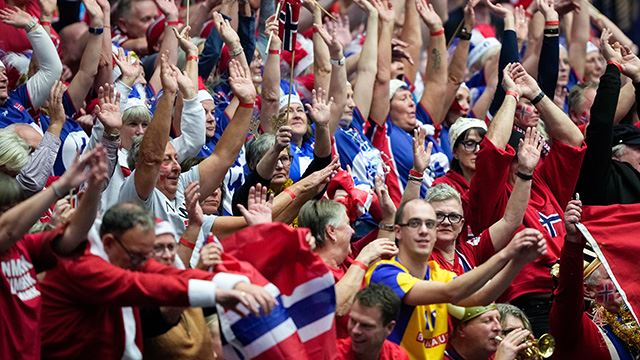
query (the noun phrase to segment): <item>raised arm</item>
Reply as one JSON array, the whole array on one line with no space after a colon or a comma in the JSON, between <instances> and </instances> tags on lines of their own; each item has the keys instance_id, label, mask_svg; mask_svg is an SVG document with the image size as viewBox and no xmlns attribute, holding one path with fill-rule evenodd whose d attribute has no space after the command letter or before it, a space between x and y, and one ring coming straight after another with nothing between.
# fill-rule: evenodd
<instances>
[{"instance_id":1,"label":"raised arm","mask_svg":"<svg viewBox=\"0 0 640 360\"><path fill-rule=\"evenodd\" d=\"M177 94L178 88L177 78L178 74L171 67L168 59L165 54L161 54L161 76L163 93L158 101L153 118L146 131L141 144L137 161L134 181L137 194L140 199L146 200L152 192L154 188L159 175L160 167L164 159L165 148L169 139L169 134L171 123L171 115L173 111L173 104Z\"/></svg>"},{"instance_id":2,"label":"raised arm","mask_svg":"<svg viewBox=\"0 0 640 360\"><path fill-rule=\"evenodd\" d=\"M114 64L112 60L113 52L112 54L111 31L111 7L108 0L96 0L101 9L103 14L103 26L104 30L101 36L101 41L102 45L101 50L101 57L98 66L97 73L95 77L94 86L95 91L102 84L113 82L113 70Z\"/></svg>"},{"instance_id":3,"label":"raised arm","mask_svg":"<svg viewBox=\"0 0 640 360\"><path fill-rule=\"evenodd\" d=\"M84 100L91 89L98 71L98 65L100 61L103 44L103 35L89 32L89 39L83 53L80 63L78 71L69 85L68 92L74 107L77 110L83 108ZM89 27L103 29L104 21L104 15L101 8L95 0L82 0L89 16Z\"/></svg>"},{"instance_id":4,"label":"raised arm","mask_svg":"<svg viewBox=\"0 0 640 360\"><path fill-rule=\"evenodd\" d=\"M544 33L537 77L543 92L553 101L557 83L559 67L559 19L558 14L554 8L553 4L553 0L537 0L539 7L543 13L545 18Z\"/></svg>"},{"instance_id":5,"label":"raised arm","mask_svg":"<svg viewBox=\"0 0 640 360\"><path fill-rule=\"evenodd\" d=\"M513 280L524 266L539 256L546 254L546 242L541 232L535 229L526 228L517 233L511 241L515 245L521 243L525 243L528 245L518 246L519 250L511 261L479 290L458 304L465 306L487 305L497 300L499 296L503 294L511 284Z\"/></svg>"},{"instance_id":6,"label":"raised arm","mask_svg":"<svg viewBox=\"0 0 640 360\"><path fill-rule=\"evenodd\" d=\"M313 25L315 30L312 36L313 42L313 54L314 89L317 90L321 88L328 89L330 85L332 67L330 61L330 56L328 44L320 32L322 30L326 32L323 26L322 12L319 7L315 6L313 2L304 2L309 5L307 8L312 12L314 24Z\"/></svg>"},{"instance_id":7,"label":"raised arm","mask_svg":"<svg viewBox=\"0 0 640 360\"><path fill-rule=\"evenodd\" d=\"M169 25L169 23L177 23L179 20L179 11L174 1L170 0L154 0L158 8L163 14L167 23L164 29L162 41L160 45L159 54L166 54L169 63L174 65L177 63L178 53L178 41L172 29L177 25ZM158 92L162 83L161 82L161 70L159 64L160 59L156 58L154 71L149 81L149 84L154 92Z\"/></svg>"},{"instance_id":8,"label":"raised arm","mask_svg":"<svg viewBox=\"0 0 640 360\"><path fill-rule=\"evenodd\" d=\"M404 72L405 76L411 83L415 83L418 70L420 55L423 43L420 19L417 11L415 11L417 5L415 0L404 0L404 23L399 38L409 45L406 50L414 61L409 61L403 58ZM367 36L369 36L369 32L367 32Z\"/></svg>"},{"instance_id":9,"label":"raised arm","mask_svg":"<svg viewBox=\"0 0 640 360\"><path fill-rule=\"evenodd\" d=\"M389 95L389 85L391 73L391 42L394 23L394 15L391 3L387 0L370 0L378 12L380 23L380 27L378 44L377 70L375 83L373 89L373 97L378 101L372 102L369 118L379 125L384 124L390 108Z\"/></svg>"},{"instance_id":10,"label":"raised arm","mask_svg":"<svg viewBox=\"0 0 640 360\"><path fill-rule=\"evenodd\" d=\"M509 63L514 63L519 62L518 46L513 13L508 9L499 4L493 5L491 1L485 0L485 2L492 12L503 19L504 23L504 28L502 42L502 47L500 53L498 68L498 83L502 83L502 79L503 71ZM490 114L495 114L503 102L505 95L504 89L502 87L498 86L489 109Z\"/></svg>"},{"instance_id":11,"label":"raised arm","mask_svg":"<svg viewBox=\"0 0 640 360\"><path fill-rule=\"evenodd\" d=\"M11 8L7 7L0 10L0 20L19 29L24 29L31 44L39 63L39 68L37 72L27 80L26 84L31 104L34 109L40 108L44 103L48 96L51 89L55 83L60 78L62 71L62 64L58 56L54 45L49 35L42 26L38 24L37 19L16 7ZM29 104L22 104L26 106Z\"/></svg>"},{"instance_id":12,"label":"raised arm","mask_svg":"<svg viewBox=\"0 0 640 360\"><path fill-rule=\"evenodd\" d=\"M517 176L512 191L509 197L503 217L492 225L488 229L494 249L498 251L504 248L508 243L515 232L521 225L529 202L531 190L531 180L525 180ZM519 146L518 157L518 172L527 175L532 175L539 161L541 152L544 142L538 133L536 128L527 128L524 140L520 142Z\"/></svg>"},{"instance_id":13,"label":"raised arm","mask_svg":"<svg viewBox=\"0 0 640 360\"><path fill-rule=\"evenodd\" d=\"M515 73L524 72L522 67L516 68L516 64L508 64L503 71L502 87L505 93L512 94L509 96L505 96L501 106L489 125L486 137L499 149L505 149L511 134L513 128L513 124L517 102L517 98L519 95L519 90L512 78L511 70Z\"/></svg>"},{"instance_id":14,"label":"raised arm","mask_svg":"<svg viewBox=\"0 0 640 360\"><path fill-rule=\"evenodd\" d=\"M340 119L344 111L347 101L347 93L346 89L347 83L347 78L345 62L346 60L343 53L343 47L338 38L335 25L331 34L326 29L313 25L317 28L317 33L321 36L323 41L328 45L331 65L331 70L330 85L328 95L323 95L324 100L327 96L333 100L329 105L330 110L328 128L330 137L332 137L336 130ZM316 135L316 152L318 139ZM316 88L317 92L321 89Z\"/></svg>"},{"instance_id":15,"label":"raised arm","mask_svg":"<svg viewBox=\"0 0 640 360\"><path fill-rule=\"evenodd\" d=\"M87 180L95 172L95 177L92 181L99 182L103 174L104 160L97 159L104 156L104 150L100 147L82 156L55 182L45 190L40 192L28 199L10 208L0 215L0 252L4 252L11 247L24 236L40 217L51 205ZM84 208L84 214L77 211L72 221L77 222L68 234L65 229L64 241L56 244L56 250L62 253L69 252L75 249L79 243L85 239L86 233L78 233L83 230L87 219L83 216L90 216L94 217L97 211L94 195L88 195ZM100 190L94 190L95 196L99 196ZM91 213L86 212L95 206L95 210Z\"/></svg>"},{"instance_id":16,"label":"raised arm","mask_svg":"<svg viewBox=\"0 0 640 360\"><path fill-rule=\"evenodd\" d=\"M283 150L289 147L292 135L290 126L284 125L279 128L276 133L274 146L270 148L260 160L257 165L255 170L261 178L270 180L272 178L274 169L278 161L280 160L279 157L282 151Z\"/></svg>"},{"instance_id":17,"label":"raised arm","mask_svg":"<svg viewBox=\"0 0 640 360\"><path fill-rule=\"evenodd\" d=\"M425 146L426 131L423 127L414 128L413 143L413 164L412 173L423 174L429 166L433 143L429 142ZM411 200L419 198L422 184L422 177L415 176L410 173L405 190L402 196L401 203L405 203Z\"/></svg>"},{"instance_id":18,"label":"raised arm","mask_svg":"<svg viewBox=\"0 0 640 360\"><path fill-rule=\"evenodd\" d=\"M416 0L416 8L425 23L431 32L431 36L427 50L428 56L427 67L425 73L425 88L420 103L427 111L430 111L431 118L435 125L443 121L445 110L441 103L446 92L448 71L446 43L442 21L434 9L432 4L427 4L426 0Z\"/></svg>"},{"instance_id":19,"label":"raised arm","mask_svg":"<svg viewBox=\"0 0 640 360\"><path fill-rule=\"evenodd\" d=\"M242 66L240 61L233 59L229 64L230 75L229 80L234 96L239 99L240 104L233 117L229 125L225 130L217 145L213 154L199 164L201 198L206 198L220 185L228 169L236 160L248 132L254 104L256 97L256 92L250 76L250 71L248 66Z\"/></svg>"},{"instance_id":20,"label":"raised arm","mask_svg":"<svg viewBox=\"0 0 640 360\"><path fill-rule=\"evenodd\" d=\"M555 140L574 146L580 146L585 138L579 129L570 119L564 111L554 104L552 100L543 93L537 83L524 69L520 64L516 64L514 68L515 73L512 74L513 79L518 86L521 95L531 101L532 103L540 113L541 117L544 121L547 130L550 136Z\"/></svg>"},{"instance_id":21,"label":"raised arm","mask_svg":"<svg viewBox=\"0 0 640 360\"><path fill-rule=\"evenodd\" d=\"M588 6L590 5L588 0L580 0L580 9L574 11L571 29L571 34L568 45L569 60L571 67L581 81L584 76L584 72L586 60L586 49L590 34Z\"/></svg>"},{"instance_id":22,"label":"raised arm","mask_svg":"<svg viewBox=\"0 0 640 360\"><path fill-rule=\"evenodd\" d=\"M276 17L272 16L267 21L266 30L267 34L272 34L270 46L264 67L263 74L263 78L261 94L262 104L260 116L260 121L265 132L272 132L276 130L271 128L271 119L278 114L279 109L280 87L280 80L281 76L280 69L280 61L281 41L278 35L278 21Z\"/></svg>"},{"instance_id":23,"label":"raised arm","mask_svg":"<svg viewBox=\"0 0 640 360\"><path fill-rule=\"evenodd\" d=\"M366 37L359 56L357 67L357 71L353 93L353 99L364 119L368 119L372 104L373 94L373 90L375 82L377 69L378 41L378 29L379 25L378 12L374 6L367 0L358 0L354 2L366 11L368 15L367 20Z\"/></svg>"}]
</instances>

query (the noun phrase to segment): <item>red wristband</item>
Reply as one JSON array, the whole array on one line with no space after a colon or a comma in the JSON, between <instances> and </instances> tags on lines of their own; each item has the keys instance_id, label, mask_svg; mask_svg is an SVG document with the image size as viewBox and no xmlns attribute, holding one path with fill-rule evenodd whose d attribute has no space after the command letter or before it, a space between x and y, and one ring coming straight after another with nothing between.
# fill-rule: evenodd
<instances>
[{"instance_id":1,"label":"red wristband","mask_svg":"<svg viewBox=\"0 0 640 360\"><path fill-rule=\"evenodd\" d=\"M530 19L533 17L533 13L532 13L527 10L525 10L525 16Z\"/></svg>"},{"instance_id":2,"label":"red wristband","mask_svg":"<svg viewBox=\"0 0 640 360\"><path fill-rule=\"evenodd\" d=\"M507 95L513 96L516 100L517 101L519 100L520 96L516 91L510 90L508 90L504 93Z\"/></svg>"},{"instance_id":3,"label":"red wristband","mask_svg":"<svg viewBox=\"0 0 640 360\"><path fill-rule=\"evenodd\" d=\"M433 32L430 33L430 34L432 37L439 36L444 34L444 28L441 29L437 31Z\"/></svg>"},{"instance_id":4,"label":"red wristband","mask_svg":"<svg viewBox=\"0 0 640 360\"><path fill-rule=\"evenodd\" d=\"M192 60L197 62L198 60L198 56L194 55L191 55L187 56L186 60L188 61L192 61Z\"/></svg>"},{"instance_id":5,"label":"red wristband","mask_svg":"<svg viewBox=\"0 0 640 360\"><path fill-rule=\"evenodd\" d=\"M413 169L410 169L409 174L410 175L416 177L422 178L424 175L424 174L417 171Z\"/></svg>"},{"instance_id":6,"label":"red wristband","mask_svg":"<svg viewBox=\"0 0 640 360\"><path fill-rule=\"evenodd\" d=\"M292 201L296 199L296 197L295 193L291 190L287 188L282 191L287 194L291 197L291 199Z\"/></svg>"},{"instance_id":7,"label":"red wristband","mask_svg":"<svg viewBox=\"0 0 640 360\"><path fill-rule=\"evenodd\" d=\"M545 21L545 26L559 26L560 22L559 20L554 20L556 21Z\"/></svg>"},{"instance_id":8,"label":"red wristband","mask_svg":"<svg viewBox=\"0 0 640 360\"><path fill-rule=\"evenodd\" d=\"M357 266L364 270L365 272L368 271L369 267L362 262L361 262L357 260L353 260L352 263L352 264Z\"/></svg>"},{"instance_id":9,"label":"red wristband","mask_svg":"<svg viewBox=\"0 0 640 360\"><path fill-rule=\"evenodd\" d=\"M40 22L41 26L42 26L45 27L43 26L51 27L51 22L49 21L42 21Z\"/></svg>"},{"instance_id":10,"label":"red wristband","mask_svg":"<svg viewBox=\"0 0 640 360\"><path fill-rule=\"evenodd\" d=\"M269 52L269 54L276 55L280 55L280 50L275 49L274 51L274 49L270 49Z\"/></svg>"},{"instance_id":11,"label":"red wristband","mask_svg":"<svg viewBox=\"0 0 640 360\"><path fill-rule=\"evenodd\" d=\"M617 67L620 72L622 72L622 68L620 64L612 60L608 60L607 63L607 64L611 64Z\"/></svg>"},{"instance_id":12,"label":"red wristband","mask_svg":"<svg viewBox=\"0 0 640 360\"><path fill-rule=\"evenodd\" d=\"M181 237L179 240L179 243L188 248L192 250L195 249L195 243L193 243Z\"/></svg>"},{"instance_id":13,"label":"red wristband","mask_svg":"<svg viewBox=\"0 0 640 360\"><path fill-rule=\"evenodd\" d=\"M253 103L240 103L239 107L245 108L252 109L254 108L254 104L256 103L251 102Z\"/></svg>"},{"instance_id":14,"label":"red wristband","mask_svg":"<svg viewBox=\"0 0 640 360\"><path fill-rule=\"evenodd\" d=\"M178 27L182 24L181 21L177 20L179 21L167 21L166 24L167 26Z\"/></svg>"}]
</instances>

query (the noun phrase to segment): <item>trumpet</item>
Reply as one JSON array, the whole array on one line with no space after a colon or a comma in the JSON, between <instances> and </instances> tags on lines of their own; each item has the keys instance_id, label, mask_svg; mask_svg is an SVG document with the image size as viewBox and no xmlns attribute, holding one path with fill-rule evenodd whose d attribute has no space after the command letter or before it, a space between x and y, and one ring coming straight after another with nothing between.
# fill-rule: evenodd
<instances>
[{"instance_id":1,"label":"trumpet","mask_svg":"<svg viewBox=\"0 0 640 360\"><path fill-rule=\"evenodd\" d=\"M538 360L550 358L554 352L555 348L555 340L552 335L546 333L542 335L537 340L532 336L530 336L529 339L525 340L528 344L526 348L519 353L516 359L521 360ZM495 338L499 343L504 339L497 335Z\"/></svg>"}]
</instances>

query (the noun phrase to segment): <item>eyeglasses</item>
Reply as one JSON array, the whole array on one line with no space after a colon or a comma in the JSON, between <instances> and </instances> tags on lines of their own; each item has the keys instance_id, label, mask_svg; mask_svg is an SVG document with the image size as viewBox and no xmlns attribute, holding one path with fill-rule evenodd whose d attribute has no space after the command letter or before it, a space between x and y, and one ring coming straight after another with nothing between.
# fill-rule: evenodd
<instances>
[{"instance_id":1,"label":"eyeglasses","mask_svg":"<svg viewBox=\"0 0 640 360\"><path fill-rule=\"evenodd\" d=\"M469 152L473 152L480 147L480 142L473 140L466 140L461 142L461 145L463 145L465 151Z\"/></svg>"},{"instance_id":2,"label":"eyeglasses","mask_svg":"<svg viewBox=\"0 0 640 360\"><path fill-rule=\"evenodd\" d=\"M431 219L427 219L425 220L417 218L412 218L407 221L407 223L401 224L396 224L399 226L404 227L408 227L413 229L417 229L421 227L423 224L428 228L426 229L433 229L437 226L437 222L435 220Z\"/></svg>"},{"instance_id":3,"label":"eyeglasses","mask_svg":"<svg viewBox=\"0 0 640 360\"><path fill-rule=\"evenodd\" d=\"M121 241L121 240L116 237L114 237L117 242L122 248L125 252L129 258L131 263L132 267L137 267L143 264L150 258L151 254L155 252L155 249L151 252L145 254L137 252L134 252L128 249Z\"/></svg>"},{"instance_id":4,"label":"eyeglasses","mask_svg":"<svg viewBox=\"0 0 640 360\"><path fill-rule=\"evenodd\" d=\"M163 244L154 245L153 252L154 256L161 256L165 251L166 250L170 253L174 253L176 249L176 248L175 244L171 243L172 244L167 244L163 245Z\"/></svg>"},{"instance_id":5,"label":"eyeglasses","mask_svg":"<svg viewBox=\"0 0 640 360\"><path fill-rule=\"evenodd\" d=\"M436 212L436 218L438 223L440 224L447 220L452 224L456 224L460 223L463 219L463 216L459 214L455 213L450 213L448 214L440 212Z\"/></svg>"},{"instance_id":6,"label":"eyeglasses","mask_svg":"<svg viewBox=\"0 0 640 360\"><path fill-rule=\"evenodd\" d=\"M282 156L278 158L277 161L281 162L283 165L290 164L292 159L292 157L290 156Z\"/></svg>"}]
</instances>

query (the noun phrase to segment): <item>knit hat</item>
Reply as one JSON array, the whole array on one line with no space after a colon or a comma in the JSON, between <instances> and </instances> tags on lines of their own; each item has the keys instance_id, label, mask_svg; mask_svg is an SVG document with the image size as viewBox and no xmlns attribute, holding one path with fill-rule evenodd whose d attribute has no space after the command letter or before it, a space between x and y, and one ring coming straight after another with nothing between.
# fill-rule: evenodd
<instances>
[{"instance_id":1,"label":"knit hat","mask_svg":"<svg viewBox=\"0 0 640 360\"><path fill-rule=\"evenodd\" d=\"M465 323L483 314L493 310L497 310L497 306L495 304L491 304L486 306L463 307L450 304L447 304L447 309L449 314L453 317Z\"/></svg>"},{"instance_id":2,"label":"knit hat","mask_svg":"<svg viewBox=\"0 0 640 360\"><path fill-rule=\"evenodd\" d=\"M157 218L156 217L155 234L156 237L162 235L167 234L171 234L177 242L178 237L175 231L174 227L170 222Z\"/></svg>"},{"instance_id":3,"label":"knit hat","mask_svg":"<svg viewBox=\"0 0 640 360\"><path fill-rule=\"evenodd\" d=\"M399 89L404 89L409 90L409 85L405 82L401 80L397 79L392 79L389 83L389 100L391 100L395 94Z\"/></svg>"},{"instance_id":4,"label":"knit hat","mask_svg":"<svg viewBox=\"0 0 640 360\"><path fill-rule=\"evenodd\" d=\"M469 118L459 117L449 129L449 139L452 150L457 140L461 134L470 129L475 128L480 128L486 131L487 130L487 126L485 122L481 120L473 118Z\"/></svg>"},{"instance_id":5,"label":"knit hat","mask_svg":"<svg viewBox=\"0 0 640 360\"><path fill-rule=\"evenodd\" d=\"M467 65L470 69L480 65L486 54L488 54L490 50L497 48L501 45L499 41L492 37L485 38L479 31L473 30L472 35L470 42L470 50L467 61Z\"/></svg>"}]
</instances>

